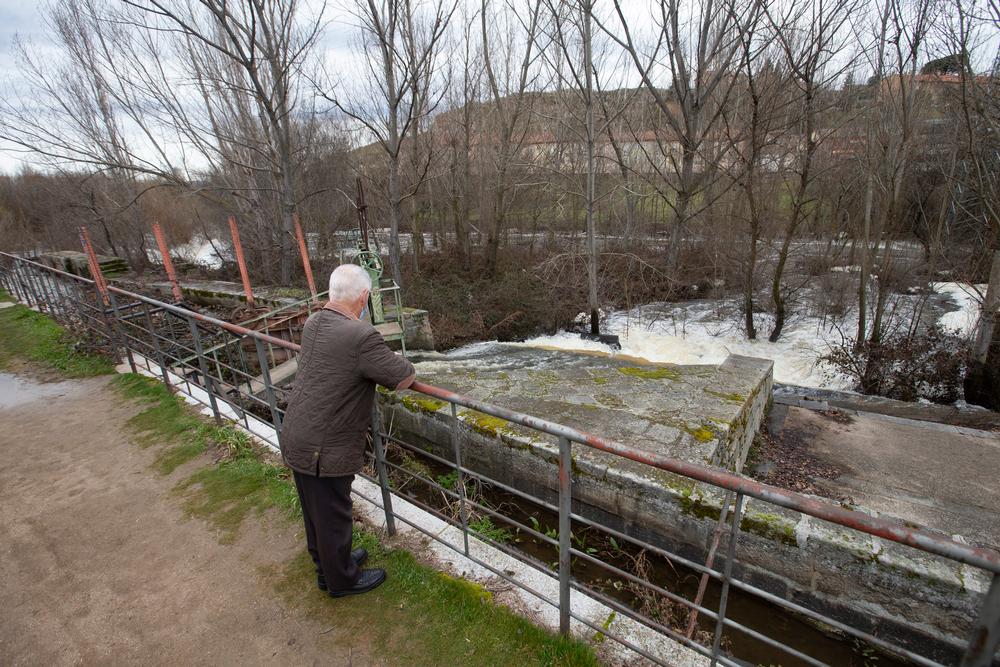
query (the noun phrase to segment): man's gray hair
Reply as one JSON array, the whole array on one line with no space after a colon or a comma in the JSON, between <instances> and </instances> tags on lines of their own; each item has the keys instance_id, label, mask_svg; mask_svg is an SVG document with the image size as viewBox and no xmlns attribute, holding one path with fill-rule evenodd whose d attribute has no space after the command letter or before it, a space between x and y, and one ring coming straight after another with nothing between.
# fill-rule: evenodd
<instances>
[{"instance_id":1,"label":"man's gray hair","mask_svg":"<svg viewBox=\"0 0 1000 667\"><path fill-rule=\"evenodd\" d=\"M357 300L365 290L370 292L372 287L371 278L366 270L355 264L344 264L339 266L331 273L329 281L329 299L334 302L345 303L351 303Z\"/></svg>"}]
</instances>

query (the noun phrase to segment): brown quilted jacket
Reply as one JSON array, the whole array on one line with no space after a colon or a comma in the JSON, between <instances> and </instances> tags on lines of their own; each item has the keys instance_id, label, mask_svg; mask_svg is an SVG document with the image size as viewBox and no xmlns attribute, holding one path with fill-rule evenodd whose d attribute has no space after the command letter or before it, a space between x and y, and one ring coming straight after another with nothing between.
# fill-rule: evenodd
<instances>
[{"instance_id":1,"label":"brown quilted jacket","mask_svg":"<svg viewBox=\"0 0 1000 667\"><path fill-rule=\"evenodd\" d=\"M388 348L378 332L368 323L350 318L328 307L311 315L304 326L297 373L280 435L283 460L290 468L300 473L322 477L342 476L356 474L362 469L366 434L370 425L376 383L393 389L414 372L413 364Z\"/></svg>"}]
</instances>

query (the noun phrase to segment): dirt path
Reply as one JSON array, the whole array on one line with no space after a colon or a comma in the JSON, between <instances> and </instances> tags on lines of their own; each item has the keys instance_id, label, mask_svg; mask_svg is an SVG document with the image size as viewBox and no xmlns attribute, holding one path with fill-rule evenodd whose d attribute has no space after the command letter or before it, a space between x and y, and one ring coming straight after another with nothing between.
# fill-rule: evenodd
<instances>
[{"instance_id":1,"label":"dirt path","mask_svg":"<svg viewBox=\"0 0 1000 667\"><path fill-rule=\"evenodd\" d=\"M223 545L203 522L186 519L170 489L197 461L165 478L149 470L155 452L134 446L123 424L136 410L108 387L108 378L62 382L57 388L8 396L0 412L0 663L52 665L125 663L160 664L373 664L362 633L332 629L334 619L321 623L298 610L286 608L257 572L286 562L301 550L299 536L289 527L259 528L260 521L248 521L235 544Z\"/></svg>"}]
</instances>

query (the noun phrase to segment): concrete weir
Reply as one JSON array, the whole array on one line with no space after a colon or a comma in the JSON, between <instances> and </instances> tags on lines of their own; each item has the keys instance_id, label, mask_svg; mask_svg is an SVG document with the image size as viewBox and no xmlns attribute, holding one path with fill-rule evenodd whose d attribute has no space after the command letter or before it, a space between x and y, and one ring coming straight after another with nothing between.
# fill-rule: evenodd
<instances>
[{"instance_id":1,"label":"concrete weir","mask_svg":"<svg viewBox=\"0 0 1000 667\"><path fill-rule=\"evenodd\" d=\"M770 405L772 390L772 361L734 356L717 366L637 366L620 359L593 365L581 362L579 355L552 353L544 368L516 367L501 371L433 364L418 366L422 380L485 401L552 420L660 454L741 471L754 438ZM750 584L946 663L954 661L970 630L990 581L979 571L749 498L742 521L735 576ZM670 473L578 445L573 448L574 512L692 559L703 561L717 524L724 494L719 490ZM459 411L458 434L465 466L554 504L557 500L558 444L547 436L472 410ZM382 393L384 426L396 436L445 458L453 458L450 409L446 404L412 392Z\"/></svg>"}]
</instances>

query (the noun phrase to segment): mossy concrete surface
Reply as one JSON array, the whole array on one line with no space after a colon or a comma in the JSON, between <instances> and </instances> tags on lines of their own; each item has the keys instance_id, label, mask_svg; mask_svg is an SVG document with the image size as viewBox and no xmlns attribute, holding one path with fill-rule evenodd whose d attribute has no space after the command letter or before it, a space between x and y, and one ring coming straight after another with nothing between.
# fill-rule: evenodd
<instances>
[{"instance_id":1,"label":"mossy concrete surface","mask_svg":"<svg viewBox=\"0 0 1000 667\"><path fill-rule=\"evenodd\" d=\"M717 366L641 366L625 360L613 366L566 363L563 367L550 363L544 368L513 368L502 371L479 371L465 367L451 369L440 364L418 364L420 380L458 393L605 437L652 453L739 470L765 410L772 380L771 361L734 356ZM538 439L539 433L483 415L464 410L459 417L486 435L518 435L529 441ZM427 398L411 392L402 395L403 404L428 412ZM552 357L569 359L580 355L551 352ZM581 457L592 454L581 447ZM434 409L448 410L443 403Z\"/></svg>"}]
</instances>

